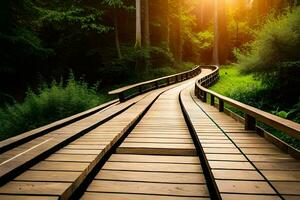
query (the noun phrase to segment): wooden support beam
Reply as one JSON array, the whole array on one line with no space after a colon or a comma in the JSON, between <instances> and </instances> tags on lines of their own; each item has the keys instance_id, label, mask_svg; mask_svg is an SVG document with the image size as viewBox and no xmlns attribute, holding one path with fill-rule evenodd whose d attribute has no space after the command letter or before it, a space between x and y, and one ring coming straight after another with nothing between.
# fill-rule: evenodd
<instances>
[{"instance_id":1,"label":"wooden support beam","mask_svg":"<svg viewBox=\"0 0 300 200\"><path fill-rule=\"evenodd\" d=\"M210 103L213 107L215 104L215 96L211 94L210 98L211 96L210 101Z\"/></svg>"},{"instance_id":2,"label":"wooden support beam","mask_svg":"<svg viewBox=\"0 0 300 200\"><path fill-rule=\"evenodd\" d=\"M143 91L143 89L141 85L138 87L139 90L140 95Z\"/></svg>"},{"instance_id":3,"label":"wooden support beam","mask_svg":"<svg viewBox=\"0 0 300 200\"><path fill-rule=\"evenodd\" d=\"M256 119L250 115L248 114L246 114L245 117L245 130L255 130L256 128Z\"/></svg>"},{"instance_id":4,"label":"wooden support beam","mask_svg":"<svg viewBox=\"0 0 300 200\"><path fill-rule=\"evenodd\" d=\"M202 100L203 102L207 102L207 94L204 90L203 93L203 94L202 98L203 96Z\"/></svg>"},{"instance_id":5,"label":"wooden support beam","mask_svg":"<svg viewBox=\"0 0 300 200\"><path fill-rule=\"evenodd\" d=\"M118 94L119 100L120 102L124 102L125 100L125 98L123 92L122 92Z\"/></svg>"},{"instance_id":6,"label":"wooden support beam","mask_svg":"<svg viewBox=\"0 0 300 200\"><path fill-rule=\"evenodd\" d=\"M158 88L159 88L159 84L157 80L155 83L155 87Z\"/></svg>"},{"instance_id":7,"label":"wooden support beam","mask_svg":"<svg viewBox=\"0 0 300 200\"><path fill-rule=\"evenodd\" d=\"M219 112L223 112L224 110L224 101L221 99L219 99Z\"/></svg>"}]
</instances>

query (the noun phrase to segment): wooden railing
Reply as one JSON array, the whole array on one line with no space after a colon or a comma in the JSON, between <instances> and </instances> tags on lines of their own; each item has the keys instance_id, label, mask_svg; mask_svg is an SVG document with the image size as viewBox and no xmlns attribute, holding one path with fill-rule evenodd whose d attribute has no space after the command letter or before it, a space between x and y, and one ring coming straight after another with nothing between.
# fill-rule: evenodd
<instances>
[{"instance_id":1,"label":"wooden railing","mask_svg":"<svg viewBox=\"0 0 300 200\"><path fill-rule=\"evenodd\" d=\"M245 104L224 96L212 91L207 88L213 85L219 78L219 66L206 66L204 67L212 69L212 73L202 78L197 80L195 86L195 95L204 102L207 102L208 95L210 95L210 104L215 106L215 98L218 98L218 108L220 112L224 112L224 102L231 106L245 113L245 130L255 130L257 121L261 122L271 127L283 132L292 137L300 140L300 124L294 122L289 120L284 119L274 115Z\"/></svg>"},{"instance_id":2,"label":"wooden railing","mask_svg":"<svg viewBox=\"0 0 300 200\"><path fill-rule=\"evenodd\" d=\"M194 69L180 73L168 76L163 77L156 79L143 82L123 87L109 92L109 94L114 95L118 95L120 102L123 102L130 98L130 97L155 89L165 86L183 81L196 76L197 75L201 72L201 68L197 65ZM129 92L135 89L139 90L138 91L138 92L126 97L124 92Z\"/></svg>"}]
</instances>

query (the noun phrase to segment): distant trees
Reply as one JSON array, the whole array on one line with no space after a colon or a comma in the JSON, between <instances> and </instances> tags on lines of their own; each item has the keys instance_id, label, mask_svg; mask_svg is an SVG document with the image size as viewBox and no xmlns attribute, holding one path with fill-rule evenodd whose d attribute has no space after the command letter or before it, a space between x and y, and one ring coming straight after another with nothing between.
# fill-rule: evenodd
<instances>
[{"instance_id":1,"label":"distant trees","mask_svg":"<svg viewBox=\"0 0 300 200\"><path fill-rule=\"evenodd\" d=\"M54 77L67 76L70 68L77 74L84 74L90 82L99 80L105 85L117 80L123 81L124 73L132 74L137 59L143 60L138 68L142 72L164 66L180 67L182 63L187 61L197 63L212 63L213 51L216 54L220 64L235 61L233 50L238 48L242 51L249 47L244 45L254 39L256 30L260 28L271 15L278 16L285 12L286 5L294 7L299 4L299 0L254 0L251 6L248 0L218 0L218 6L214 7L214 0L100 0L79 1L36 1L32 0L20 1L14 1L2 0L0 8L0 43L0 84L7 92L11 89L4 87L7 81L16 77L20 85L30 85L39 82L38 78L34 79L28 77ZM214 22L214 10L219 15ZM214 24L217 32L214 36ZM214 44L218 46L213 48Z\"/></svg>"},{"instance_id":2,"label":"distant trees","mask_svg":"<svg viewBox=\"0 0 300 200\"><path fill-rule=\"evenodd\" d=\"M104 2L102 2L110 7L111 7L113 15L114 26L115 36L115 40L116 48L119 60L120 58L121 60L122 56L120 44L119 33L118 16L118 10L121 8L127 8L124 4L122 0L104 0Z\"/></svg>"}]
</instances>

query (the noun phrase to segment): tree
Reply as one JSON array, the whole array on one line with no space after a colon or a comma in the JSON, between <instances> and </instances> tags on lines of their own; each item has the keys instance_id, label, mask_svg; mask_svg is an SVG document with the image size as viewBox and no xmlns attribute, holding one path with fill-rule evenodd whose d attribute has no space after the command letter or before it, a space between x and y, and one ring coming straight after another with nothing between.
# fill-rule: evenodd
<instances>
[{"instance_id":1,"label":"tree","mask_svg":"<svg viewBox=\"0 0 300 200\"><path fill-rule=\"evenodd\" d=\"M182 26L182 17L181 19L182 13L182 0L169 0L169 4L170 20L170 48L173 54L174 58L176 62L175 64L177 65L181 63L182 61Z\"/></svg>"},{"instance_id":2,"label":"tree","mask_svg":"<svg viewBox=\"0 0 300 200\"><path fill-rule=\"evenodd\" d=\"M226 4L226 0L215 0L215 6L214 17L215 23L214 21L215 31L215 38L213 56L213 62L217 64L224 64L228 58L228 42L227 23Z\"/></svg>"},{"instance_id":3,"label":"tree","mask_svg":"<svg viewBox=\"0 0 300 200\"><path fill-rule=\"evenodd\" d=\"M106 4L113 9L112 14L113 12L114 29L115 35L115 43L118 56L119 60L120 58L121 60L122 56L120 45L119 34L118 17L118 9L121 8L125 8L125 6L122 0L104 0L105 5Z\"/></svg>"},{"instance_id":4,"label":"tree","mask_svg":"<svg viewBox=\"0 0 300 200\"><path fill-rule=\"evenodd\" d=\"M149 23L150 25L149 12L149 0L144 0L144 21L143 19L144 23L144 32L143 30L144 36L144 46L147 48L149 48L151 43L150 40L150 28Z\"/></svg>"},{"instance_id":5,"label":"tree","mask_svg":"<svg viewBox=\"0 0 300 200\"><path fill-rule=\"evenodd\" d=\"M135 47L136 49L140 49L142 44L142 35L141 18L141 0L136 0L136 38Z\"/></svg>"}]
</instances>

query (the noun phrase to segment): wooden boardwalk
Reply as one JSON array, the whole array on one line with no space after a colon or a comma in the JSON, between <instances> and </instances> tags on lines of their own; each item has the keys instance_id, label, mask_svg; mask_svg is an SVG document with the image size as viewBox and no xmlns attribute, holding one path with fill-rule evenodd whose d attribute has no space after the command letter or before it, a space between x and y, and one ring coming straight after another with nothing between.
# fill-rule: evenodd
<instances>
[{"instance_id":1,"label":"wooden boardwalk","mask_svg":"<svg viewBox=\"0 0 300 200\"><path fill-rule=\"evenodd\" d=\"M0 199L34 199L92 199L131 200L146 199L172 200L237 199L253 199L270 200L285 199L289 200L300 199L300 161L285 153L252 130L245 130L243 123L218 110L217 108L201 101L194 94L194 81L211 73L212 69L202 69L201 74L197 77L144 93L122 103L114 102L101 106L88 115L49 131L45 134L40 134L23 142L15 143L21 138L16 138L0 143L0 176L2 185L0 189Z\"/></svg>"}]
</instances>

